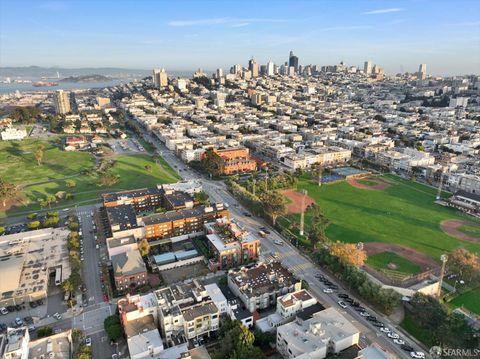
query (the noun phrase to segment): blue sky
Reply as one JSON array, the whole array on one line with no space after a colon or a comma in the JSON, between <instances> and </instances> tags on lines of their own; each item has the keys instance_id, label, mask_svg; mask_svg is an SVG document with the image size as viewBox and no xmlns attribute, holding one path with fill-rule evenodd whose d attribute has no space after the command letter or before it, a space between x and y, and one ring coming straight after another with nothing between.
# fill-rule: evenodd
<instances>
[{"instance_id":1,"label":"blue sky","mask_svg":"<svg viewBox=\"0 0 480 359\"><path fill-rule=\"evenodd\" d=\"M209 71L221 66L226 70L235 63L246 65L252 54L262 65L270 59L279 65L287 60L289 51L293 50L300 59L301 64L334 64L343 60L348 65L360 65L369 59L385 68L386 72L416 71L419 63L427 63L429 74L451 74L480 73L480 1L470 0L351 1L347 0L326 1L302 0L211 1L97 0L0 0L0 66L4 66L121 67L148 69L155 67L164 67L168 70L191 70L200 67Z\"/></svg>"}]
</instances>

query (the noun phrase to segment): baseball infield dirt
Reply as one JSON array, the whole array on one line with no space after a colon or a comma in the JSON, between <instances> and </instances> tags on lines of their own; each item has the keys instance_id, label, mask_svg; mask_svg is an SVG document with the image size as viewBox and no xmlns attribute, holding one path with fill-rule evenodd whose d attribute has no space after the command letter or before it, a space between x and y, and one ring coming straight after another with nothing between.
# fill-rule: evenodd
<instances>
[{"instance_id":1,"label":"baseball infield dirt","mask_svg":"<svg viewBox=\"0 0 480 359\"><path fill-rule=\"evenodd\" d=\"M287 205L287 209L289 213L301 213L302 211L302 200L303 194L293 190L289 190L280 192L292 202ZM307 195L304 200L304 210L305 210L310 206L316 202L313 199Z\"/></svg>"},{"instance_id":2,"label":"baseball infield dirt","mask_svg":"<svg viewBox=\"0 0 480 359\"><path fill-rule=\"evenodd\" d=\"M383 190L391 186L391 184L387 182L380 178L372 177L366 177L361 179L350 178L352 179L347 179L347 182L352 186L356 188L370 190ZM374 185L368 185L360 183L359 180L365 180L367 181L377 183Z\"/></svg>"},{"instance_id":3,"label":"baseball infield dirt","mask_svg":"<svg viewBox=\"0 0 480 359\"><path fill-rule=\"evenodd\" d=\"M470 222L459 220L445 220L440 223L440 227L442 231L448 235L458 239L463 240L475 242L480 242L480 238L469 235L459 230L458 228L464 225L474 226L478 226L480 229L480 226Z\"/></svg>"}]
</instances>

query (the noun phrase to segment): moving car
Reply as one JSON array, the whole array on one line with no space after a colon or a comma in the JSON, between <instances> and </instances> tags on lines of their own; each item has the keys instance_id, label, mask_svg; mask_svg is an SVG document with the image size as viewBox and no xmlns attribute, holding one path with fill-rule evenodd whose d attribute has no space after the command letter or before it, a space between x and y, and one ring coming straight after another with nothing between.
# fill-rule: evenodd
<instances>
[{"instance_id":1,"label":"moving car","mask_svg":"<svg viewBox=\"0 0 480 359\"><path fill-rule=\"evenodd\" d=\"M280 240L274 240L274 243L278 245L283 245L283 242Z\"/></svg>"}]
</instances>

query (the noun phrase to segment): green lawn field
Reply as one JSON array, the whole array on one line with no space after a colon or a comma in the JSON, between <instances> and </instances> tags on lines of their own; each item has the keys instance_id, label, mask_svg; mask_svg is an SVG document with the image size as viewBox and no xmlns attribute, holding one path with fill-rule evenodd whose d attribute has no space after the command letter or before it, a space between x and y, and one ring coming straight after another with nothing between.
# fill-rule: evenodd
<instances>
[{"instance_id":1,"label":"green lawn field","mask_svg":"<svg viewBox=\"0 0 480 359\"><path fill-rule=\"evenodd\" d=\"M480 287L460 295L456 297L451 301L449 302L450 306L459 307L463 306L470 311L480 316Z\"/></svg>"},{"instance_id":2,"label":"green lawn field","mask_svg":"<svg viewBox=\"0 0 480 359\"><path fill-rule=\"evenodd\" d=\"M0 216L11 216L26 212L40 210L38 199L45 198L60 191L67 191L73 194L74 198L70 200L61 200L51 206L59 209L78 204L84 204L100 200L100 194L104 192L122 190L153 186L159 184L176 182L181 177L159 156L157 161L153 156L144 154L134 155L121 155L110 157L116 161L110 171L119 176L119 181L109 188L97 186L97 175L86 175L80 172L86 169L93 168L95 162L93 156L84 152L64 152L52 145L42 142L45 146L45 153L42 166L38 166L33 153L40 142L27 140L4 143L0 143L0 153L6 152L8 156L0 156L0 176L6 180L23 186L24 205L15 207L4 212L0 212ZM65 182L69 179L75 181L77 185L73 188L68 188ZM145 169L147 165L151 166L151 170Z\"/></svg>"},{"instance_id":3,"label":"green lawn field","mask_svg":"<svg viewBox=\"0 0 480 359\"><path fill-rule=\"evenodd\" d=\"M389 269L387 264L391 263L395 264L397 268L393 270L409 275L413 275L418 273L421 271L421 267L405 258L396 254L392 252L382 252L369 256L367 260L367 264L375 269L381 270L384 269Z\"/></svg>"},{"instance_id":4,"label":"green lawn field","mask_svg":"<svg viewBox=\"0 0 480 359\"><path fill-rule=\"evenodd\" d=\"M439 256L461 246L480 254L480 243L459 240L449 236L441 231L439 225L442 220L451 219L474 220L469 217L463 215L450 208L443 207L434 203L436 190L427 186L402 179L395 176L389 175L382 177L393 185L383 190L375 191L355 188L344 181L319 186L305 177L299 178L298 189L306 189L308 193L321 207L331 222L326 231L328 237L334 241L338 240L346 242L382 242L399 244L422 252L439 261ZM307 232L311 218L307 211L306 218L306 226ZM299 220L299 214L289 216Z\"/></svg>"}]
</instances>

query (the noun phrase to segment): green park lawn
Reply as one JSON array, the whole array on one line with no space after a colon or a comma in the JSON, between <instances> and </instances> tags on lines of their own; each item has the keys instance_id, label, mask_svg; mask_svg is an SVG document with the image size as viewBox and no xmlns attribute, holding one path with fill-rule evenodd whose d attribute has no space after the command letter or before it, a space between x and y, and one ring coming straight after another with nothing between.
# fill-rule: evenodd
<instances>
[{"instance_id":1,"label":"green park lawn","mask_svg":"<svg viewBox=\"0 0 480 359\"><path fill-rule=\"evenodd\" d=\"M45 153L42 165L38 166L33 154L40 142L28 140L4 143L0 143L0 153L8 154L0 156L0 176L9 182L23 186L23 206L12 207L5 212L0 212L0 216L11 216L26 212L40 210L38 200L62 191L72 192L74 198L70 200L61 200L51 206L54 208L65 208L77 204L91 203L100 201L100 194L105 192L154 186L159 184L176 182L180 178L172 168L161 158L156 161L152 156L144 154L138 155L122 155L110 157L116 161L110 172L119 176L119 181L111 187L98 187L96 174L90 175L82 174L83 170L93 168L95 160L91 154L84 152L65 152L45 142ZM76 185L74 188L68 188L65 181L69 179L75 181ZM152 167L150 171L144 167L148 165Z\"/></svg>"},{"instance_id":2,"label":"green park lawn","mask_svg":"<svg viewBox=\"0 0 480 359\"><path fill-rule=\"evenodd\" d=\"M473 237L477 237L480 238L480 226L468 225L463 225L459 227L458 230L464 233Z\"/></svg>"},{"instance_id":3,"label":"green park lawn","mask_svg":"<svg viewBox=\"0 0 480 359\"><path fill-rule=\"evenodd\" d=\"M475 314L480 315L480 287L477 288L457 296L449 302L449 305L455 307L464 307Z\"/></svg>"},{"instance_id":4,"label":"green park lawn","mask_svg":"<svg viewBox=\"0 0 480 359\"><path fill-rule=\"evenodd\" d=\"M460 246L480 254L480 243L462 241L449 236L441 231L439 225L442 220L449 219L461 219L465 221L466 217L451 209L434 204L436 190L427 186L402 179L395 176L388 175L383 178L393 185L381 191L374 191L355 188L344 181L319 186L305 177L299 178L298 189L306 189L308 193L320 206L331 223L328 227L326 233L330 240L337 240L354 243L363 242L377 242L392 243L405 246L424 253L438 260L441 254L449 252ZM306 227L307 231L311 218L307 212L306 216ZM299 214L289 215L299 221Z\"/></svg>"},{"instance_id":5,"label":"green park lawn","mask_svg":"<svg viewBox=\"0 0 480 359\"><path fill-rule=\"evenodd\" d=\"M421 267L405 258L396 254L392 252L382 252L369 256L367 260L367 264L373 268L378 270L389 269L387 264L391 263L395 264L397 268L394 270L409 275L413 275L418 273L421 271Z\"/></svg>"}]
</instances>

